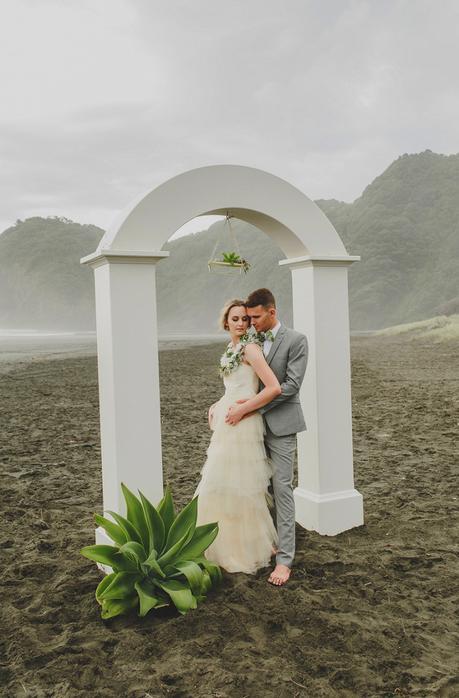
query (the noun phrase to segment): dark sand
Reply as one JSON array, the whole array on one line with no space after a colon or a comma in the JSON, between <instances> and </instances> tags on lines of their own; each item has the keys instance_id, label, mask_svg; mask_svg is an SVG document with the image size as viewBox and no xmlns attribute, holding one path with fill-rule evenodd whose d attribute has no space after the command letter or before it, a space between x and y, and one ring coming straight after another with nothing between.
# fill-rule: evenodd
<instances>
[{"instance_id":1,"label":"dark sand","mask_svg":"<svg viewBox=\"0 0 459 698\"><path fill-rule=\"evenodd\" d=\"M140 619L133 615L102 622L93 592L100 578L96 565L82 557L77 551L94 540L93 511L102 512L96 357L75 357L10 364L0 377L2 514L1 541L2 617L0 680L4 696L184 697L397 696L458 696L457 659L457 540L457 463L459 348L457 343L435 344L398 338L354 337L352 341L355 469L356 486L365 498L365 525L332 538L297 529L297 557L293 576L286 588L275 588L265 582L269 569L252 576L225 574L223 586L210 594L206 603L184 617L167 608ZM165 471L179 505L183 505L195 490L209 438L204 407L221 395L221 385L214 367L222 345L161 352Z\"/></svg>"}]
</instances>

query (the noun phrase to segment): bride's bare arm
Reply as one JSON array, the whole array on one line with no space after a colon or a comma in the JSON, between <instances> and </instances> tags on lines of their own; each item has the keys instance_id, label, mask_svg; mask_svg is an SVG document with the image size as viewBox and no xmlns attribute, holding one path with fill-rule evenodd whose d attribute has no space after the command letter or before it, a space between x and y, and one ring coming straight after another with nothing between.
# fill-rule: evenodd
<instances>
[{"instance_id":1,"label":"bride's bare arm","mask_svg":"<svg viewBox=\"0 0 459 698\"><path fill-rule=\"evenodd\" d=\"M255 396L230 408L226 421L232 424L234 424L247 415L257 410L272 401L276 396L281 394L281 388L279 382L272 370L267 363L262 351L258 345L254 344L250 344L246 346L244 354L245 359L252 367L255 371L265 387Z\"/></svg>"}]
</instances>

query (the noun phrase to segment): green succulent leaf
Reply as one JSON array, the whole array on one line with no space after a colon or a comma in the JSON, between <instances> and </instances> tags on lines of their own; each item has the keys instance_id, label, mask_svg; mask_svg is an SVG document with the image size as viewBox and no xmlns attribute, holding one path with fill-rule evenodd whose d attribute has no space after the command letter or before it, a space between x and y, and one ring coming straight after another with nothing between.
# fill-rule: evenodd
<instances>
[{"instance_id":1,"label":"green succulent leaf","mask_svg":"<svg viewBox=\"0 0 459 698\"><path fill-rule=\"evenodd\" d=\"M140 604L138 615L141 617L145 616L151 609L169 605L168 601L167 601L159 595L157 590L149 580L135 582L135 588L137 592Z\"/></svg>"},{"instance_id":2,"label":"green succulent leaf","mask_svg":"<svg viewBox=\"0 0 459 698\"><path fill-rule=\"evenodd\" d=\"M102 605L101 595L104 590L108 587L117 575L118 573L114 572L107 575L101 580L96 589L95 595L98 603Z\"/></svg>"},{"instance_id":3,"label":"green succulent leaf","mask_svg":"<svg viewBox=\"0 0 459 698\"><path fill-rule=\"evenodd\" d=\"M138 602L138 598L137 594L133 594L129 599L106 599L102 601L102 606L101 615L104 620L126 613L132 608L136 606Z\"/></svg>"},{"instance_id":4,"label":"green succulent leaf","mask_svg":"<svg viewBox=\"0 0 459 698\"><path fill-rule=\"evenodd\" d=\"M144 547L139 543L135 541L129 541L119 548L119 552L123 554L136 563L140 566L141 563L144 562L147 556Z\"/></svg>"},{"instance_id":5,"label":"green succulent leaf","mask_svg":"<svg viewBox=\"0 0 459 698\"><path fill-rule=\"evenodd\" d=\"M104 517L94 513L94 519L97 525L104 528L109 537L116 543L120 545L127 542L128 538L124 530L117 524Z\"/></svg>"},{"instance_id":6,"label":"green succulent leaf","mask_svg":"<svg viewBox=\"0 0 459 698\"><path fill-rule=\"evenodd\" d=\"M141 579L141 574L123 571L122 572L118 572L109 585L104 588L99 594L99 597L102 601L108 599L125 599L130 597L135 589L134 588L135 583Z\"/></svg>"},{"instance_id":7,"label":"green succulent leaf","mask_svg":"<svg viewBox=\"0 0 459 698\"><path fill-rule=\"evenodd\" d=\"M127 541L136 541L142 544L143 542L142 538L139 531L137 529L128 519L113 511L107 510L119 525L124 531L127 537Z\"/></svg>"},{"instance_id":8,"label":"green succulent leaf","mask_svg":"<svg viewBox=\"0 0 459 698\"><path fill-rule=\"evenodd\" d=\"M107 545L100 545L96 545L86 546L80 549L80 553L88 559L113 567L117 560L118 551L118 547Z\"/></svg>"},{"instance_id":9,"label":"green succulent leaf","mask_svg":"<svg viewBox=\"0 0 459 698\"><path fill-rule=\"evenodd\" d=\"M194 559L195 562L203 566L205 570L209 573L213 585L218 585L222 580L222 573L220 567L215 563L209 560L208 561L204 556Z\"/></svg>"},{"instance_id":10,"label":"green succulent leaf","mask_svg":"<svg viewBox=\"0 0 459 698\"><path fill-rule=\"evenodd\" d=\"M165 529L165 535L167 536L170 528L175 518L175 509L173 500L171 492L169 485L167 485L164 496L158 505L157 510L161 517L163 521ZM156 549L158 550L157 546L155 545Z\"/></svg>"},{"instance_id":11,"label":"green succulent leaf","mask_svg":"<svg viewBox=\"0 0 459 698\"><path fill-rule=\"evenodd\" d=\"M147 570L147 574L150 570L157 573L160 577L165 578L166 574L158 563L156 550L152 550L149 556L144 562L142 566L143 570L146 566Z\"/></svg>"},{"instance_id":12,"label":"green succulent leaf","mask_svg":"<svg viewBox=\"0 0 459 698\"><path fill-rule=\"evenodd\" d=\"M139 491L139 492L149 533L149 553L154 549L160 553L163 549L165 538L165 525L161 516L157 510L145 496Z\"/></svg>"},{"instance_id":13,"label":"green succulent leaf","mask_svg":"<svg viewBox=\"0 0 459 698\"><path fill-rule=\"evenodd\" d=\"M194 560L197 557L201 556L204 551L209 547L218 534L218 522L201 525L196 527L192 539L182 548L180 558L183 559L190 559Z\"/></svg>"},{"instance_id":14,"label":"green succulent leaf","mask_svg":"<svg viewBox=\"0 0 459 698\"><path fill-rule=\"evenodd\" d=\"M165 549L166 551L182 539L185 534L188 534L186 541L186 543L190 541L196 528L198 497L196 497L190 501L177 516L171 526L168 534Z\"/></svg>"},{"instance_id":15,"label":"green succulent leaf","mask_svg":"<svg viewBox=\"0 0 459 698\"><path fill-rule=\"evenodd\" d=\"M212 585L212 580L208 571L204 569L202 572L201 585L201 594L205 595L211 589Z\"/></svg>"},{"instance_id":16,"label":"green succulent leaf","mask_svg":"<svg viewBox=\"0 0 459 698\"><path fill-rule=\"evenodd\" d=\"M185 576L194 596L198 596L200 594L202 586L202 578L203 572L198 564L192 561L181 561L174 563L173 567Z\"/></svg>"},{"instance_id":17,"label":"green succulent leaf","mask_svg":"<svg viewBox=\"0 0 459 698\"><path fill-rule=\"evenodd\" d=\"M173 561L179 557L184 557L181 553L182 548L184 547L186 543L189 538L188 530L179 541L178 541L161 556L158 560L159 565L164 568L167 564L171 564Z\"/></svg>"},{"instance_id":18,"label":"green succulent leaf","mask_svg":"<svg viewBox=\"0 0 459 698\"><path fill-rule=\"evenodd\" d=\"M197 602L190 589L189 586L177 580L172 579L170 580L162 580L164 581L155 580L155 584L166 592L170 597L177 609L181 614L185 614L189 610L197 607Z\"/></svg>"},{"instance_id":19,"label":"green succulent leaf","mask_svg":"<svg viewBox=\"0 0 459 698\"><path fill-rule=\"evenodd\" d=\"M127 520L134 525L141 537L141 541L146 549L147 551L149 547L149 531L142 505L138 498L134 495L124 483L120 483L126 503L127 511Z\"/></svg>"},{"instance_id":20,"label":"green succulent leaf","mask_svg":"<svg viewBox=\"0 0 459 698\"><path fill-rule=\"evenodd\" d=\"M136 572L139 571L139 566L136 560L130 555L118 552L114 560L113 571L117 572L122 571Z\"/></svg>"},{"instance_id":21,"label":"green succulent leaf","mask_svg":"<svg viewBox=\"0 0 459 698\"><path fill-rule=\"evenodd\" d=\"M82 555L89 559L111 567L114 572L121 571L137 571L137 566L135 562L121 553L117 547L106 545L93 545L84 547L79 551Z\"/></svg>"}]
</instances>

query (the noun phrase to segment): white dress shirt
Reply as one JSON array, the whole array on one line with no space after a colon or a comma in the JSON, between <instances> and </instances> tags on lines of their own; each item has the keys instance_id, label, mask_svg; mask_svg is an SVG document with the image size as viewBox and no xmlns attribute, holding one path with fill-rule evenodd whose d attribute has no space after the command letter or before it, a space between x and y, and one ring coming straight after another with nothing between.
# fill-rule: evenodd
<instances>
[{"instance_id":1,"label":"white dress shirt","mask_svg":"<svg viewBox=\"0 0 459 698\"><path fill-rule=\"evenodd\" d=\"M263 352L265 357L267 356L270 350L273 343L273 341L266 339L263 344ZM281 325L280 321L278 321L276 325L271 329L271 331L275 339L276 336L279 329L280 329Z\"/></svg>"}]
</instances>

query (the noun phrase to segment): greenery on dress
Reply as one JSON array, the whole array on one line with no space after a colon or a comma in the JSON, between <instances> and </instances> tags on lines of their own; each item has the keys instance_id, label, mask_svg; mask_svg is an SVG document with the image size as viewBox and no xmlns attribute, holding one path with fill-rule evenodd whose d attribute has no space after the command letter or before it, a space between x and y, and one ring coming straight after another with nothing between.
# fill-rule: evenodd
<instances>
[{"instance_id":1,"label":"greenery on dress","mask_svg":"<svg viewBox=\"0 0 459 698\"><path fill-rule=\"evenodd\" d=\"M247 344L251 343L255 343L261 346L263 345L264 337L261 333L257 333L252 326L240 337L239 341L234 348L230 342L220 359L219 371L221 376L228 375L238 368L242 361Z\"/></svg>"},{"instance_id":2,"label":"greenery on dress","mask_svg":"<svg viewBox=\"0 0 459 698\"><path fill-rule=\"evenodd\" d=\"M218 535L218 522L196 526L198 497L194 499L177 514L169 486L163 498L156 508L151 503L139 490L139 499L122 482L121 486L127 507L127 516L123 517L115 512L108 511L115 521L94 514L96 525L103 527L115 545L93 545L84 547L79 551L87 558L111 567L113 572L104 577L97 587L95 594L97 602L101 605L101 617L106 619L125 613L137 607L138 616L145 616L150 610L173 604L182 615L205 600L208 591L221 581L221 571L218 565L206 559L204 552Z\"/></svg>"}]
</instances>

